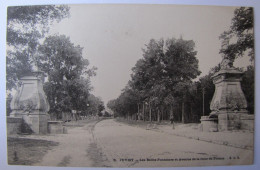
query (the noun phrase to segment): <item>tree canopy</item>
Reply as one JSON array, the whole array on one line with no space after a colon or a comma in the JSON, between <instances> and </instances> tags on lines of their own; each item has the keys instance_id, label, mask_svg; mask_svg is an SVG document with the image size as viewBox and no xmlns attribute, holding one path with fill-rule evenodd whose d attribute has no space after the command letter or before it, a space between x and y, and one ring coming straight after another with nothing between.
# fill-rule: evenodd
<instances>
[{"instance_id":1,"label":"tree canopy","mask_svg":"<svg viewBox=\"0 0 260 170\"><path fill-rule=\"evenodd\" d=\"M220 37L222 41L222 47L220 51L220 53L227 57L232 61L233 61L238 57L242 57L247 51L250 58L252 62L254 59L254 32L253 34L254 26L254 19L253 8L251 7L240 7L234 11L234 16L231 22L231 25L229 30L222 33Z\"/></svg>"},{"instance_id":2,"label":"tree canopy","mask_svg":"<svg viewBox=\"0 0 260 170\"><path fill-rule=\"evenodd\" d=\"M64 18L69 16L69 7L64 5L47 5L43 6L18 6L8 7L7 14L7 44L17 47L24 46L30 46L30 48L34 48L33 44L37 42L39 38L43 38L46 32L47 33L49 29L49 25L54 21L59 21Z\"/></svg>"},{"instance_id":3,"label":"tree canopy","mask_svg":"<svg viewBox=\"0 0 260 170\"><path fill-rule=\"evenodd\" d=\"M7 12L7 55L6 59L7 71L7 90L10 90L16 87L17 83L19 77L25 73L32 70L32 63L34 59L35 52L39 44L39 40L45 36L49 29L50 24L55 21L59 21L69 16L69 7L65 5L45 5L43 6L18 6L8 7Z\"/></svg>"},{"instance_id":4,"label":"tree canopy","mask_svg":"<svg viewBox=\"0 0 260 170\"><path fill-rule=\"evenodd\" d=\"M92 89L90 78L95 75L95 67L89 69L89 61L83 58L82 53L83 48L75 45L71 42L69 38L64 35L56 35L47 37L44 41L38 48L38 54L36 58L37 64L40 70L44 72L48 78L47 82L43 85L49 102L51 107L50 112L60 113L62 112L74 110L82 111L87 109L88 101L89 96Z\"/></svg>"}]
</instances>

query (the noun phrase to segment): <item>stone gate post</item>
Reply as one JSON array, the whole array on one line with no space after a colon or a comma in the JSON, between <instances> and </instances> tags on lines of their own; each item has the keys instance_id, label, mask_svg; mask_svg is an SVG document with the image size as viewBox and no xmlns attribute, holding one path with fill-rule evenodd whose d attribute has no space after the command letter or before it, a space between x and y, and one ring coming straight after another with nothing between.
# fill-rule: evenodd
<instances>
[{"instance_id":1,"label":"stone gate post","mask_svg":"<svg viewBox=\"0 0 260 170\"><path fill-rule=\"evenodd\" d=\"M21 85L13 98L11 102L11 107L12 111L10 115L10 117L22 118L26 124L28 124L32 130L35 134L46 134L47 132L47 125L49 106L47 99L43 90L43 72L37 71L29 73L28 74L21 78L20 77Z\"/></svg>"}]
</instances>

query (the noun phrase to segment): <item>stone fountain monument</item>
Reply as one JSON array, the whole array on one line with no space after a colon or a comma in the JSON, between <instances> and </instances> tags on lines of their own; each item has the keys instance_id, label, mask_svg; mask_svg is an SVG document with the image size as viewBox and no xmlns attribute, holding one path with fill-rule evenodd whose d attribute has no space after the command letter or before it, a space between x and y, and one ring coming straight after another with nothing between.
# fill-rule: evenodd
<instances>
[{"instance_id":1,"label":"stone fountain monument","mask_svg":"<svg viewBox=\"0 0 260 170\"><path fill-rule=\"evenodd\" d=\"M9 118L7 118L7 121L11 122L15 122L15 121L20 119L21 120L28 125L35 134L46 134L47 132L48 117L49 117L47 113L49 110L49 104L46 98L45 94L43 90L43 72L39 71L35 71L30 73L29 73L20 79L21 83L21 85L13 98L11 102L11 107L12 111Z\"/></svg>"},{"instance_id":2,"label":"stone fountain monument","mask_svg":"<svg viewBox=\"0 0 260 170\"><path fill-rule=\"evenodd\" d=\"M211 112L209 116L201 116L201 122L203 131L218 131L237 130L241 129L246 130L253 130L254 124L254 115L249 115L247 109L247 102L241 87L240 81L241 83L243 73L233 66L233 62L226 58L223 58L220 71L219 71L212 76L215 87L215 92L212 100L210 106Z\"/></svg>"}]
</instances>

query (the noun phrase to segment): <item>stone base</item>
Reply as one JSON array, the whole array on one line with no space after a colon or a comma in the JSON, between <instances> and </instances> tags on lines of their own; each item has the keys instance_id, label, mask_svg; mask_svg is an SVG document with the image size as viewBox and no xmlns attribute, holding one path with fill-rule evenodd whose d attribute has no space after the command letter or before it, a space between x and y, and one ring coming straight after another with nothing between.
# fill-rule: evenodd
<instances>
[{"instance_id":1,"label":"stone base","mask_svg":"<svg viewBox=\"0 0 260 170\"><path fill-rule=\"evenodd\" d=\"M219 131L223 131L238 130L248 130L253 131L254 129L254 115L250 115L245 113L236 113L232 112L234 113L222 113L218 115L218 123L219 121L218 127Z\"/></svg>"},{"instance_id":2,"label":"stone base","mask_svg":"<svg viewBox=\"0 0 260 170\"><path fill-rule=\"evenodd\" d=\"M10 117L17 118L22 118L26 124L30 127L33 132L33 133L38 134L47 134L47 122L49 117L46 113L39 111L35 111L29 114L25 114L24 111L22 111L16 110L11 113Z\"/></svg>"},{"instance_id":3,"label":"stone base","mask_svg":"<svg viewBox=\"0 0 260 170\"><path fill-rule=\"evenodd\" d=\"M23 121L23 119L22 118L8 117L7 118L7 135L16 134L21 133L21 125Z\"/></svg>"},{"instance_id":4,"label":"stone base","mask_svg":"<svg viewBox=\"0 0 260 170\"><path fill-rule=\"evenodd\" d=\"M31 115L27 116L24 116L23 118L25 121L31 128L35 134L47 134L47 115Z\"/></svg>"},{"instance_id":5,"label":"stone base","mask_svg":"<svg viewBox=\"0 0 260 170\"><path fill-rule=\"evenodd\" d=\"M254 131L254 119L255 115L251 115L247 114L245 115L241 115L240 119L241 125L241 129L244 130Z\"/></svg>"},{"instance_id":6,"label":"stone base","mask_svg":"<svg viewBox=\"0 0 260 170\"><path fill-rule=\"evenodd\" d=\"M216 118L209 118L209 116L202 116L200 120L201 122L200 131L207 132L217 132L218 130L218 119Z\"/></svg>"}]
</instances>

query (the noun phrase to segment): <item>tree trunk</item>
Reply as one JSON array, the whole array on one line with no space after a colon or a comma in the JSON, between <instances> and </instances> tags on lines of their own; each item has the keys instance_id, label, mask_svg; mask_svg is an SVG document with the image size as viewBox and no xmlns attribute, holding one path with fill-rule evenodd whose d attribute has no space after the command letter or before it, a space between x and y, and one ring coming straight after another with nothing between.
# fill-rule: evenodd
<instances>
[{"instance_id":1,"label":"tree trunk","mask_svg":"<svg viewBox=\"0 0 260 170\"><path fill-rule=\"evenodd\" d=\"M182 101L182 123L186 122L184 120L185 118L184 113L185 115L184 110L184 101Z\"/></svg>"},{"instance_id":2,"label":"tree trunk","mask_svg":"<svg viewBox=\"0 0 260 170\"><path fill-rule=\"evenodd\" d=\"M192 103L190 106L190 118L193 123L194 121L194 117L192 111Z\"/></svg>"},{"instance_id":3,"label":"tree trunk","mask_svg":"<svg viewBox=\"0 0 260 170\"><path fill-rule=\"evenodd\" d=\"M164 110L162 108L162 119L161 119L163 122L164 118Z\"/></svg>"},{"instance_id":4,"label":"tree trunk","mask_svg":"<svg viewBox=\"0 0 260 170\"><path fill-rule=\"evenodd\" d=\"M205 108L204 101L205 89L204 87L203 90L203 117L205 115L205 111L204 106Z\"/></svg>"},{"instance_id":5,"label":"tree trunk","mask_svg":"<svg viewBox=\"0 0 260 170\"><path fill-rule=\"evenodd\" d=\"M158 110L157 115L157 121L160 122L160 111L158 107L157 112Z\"/></svg>"},{"instance_id":6,"label":"tree trunk","mask_svg":"<svg viewBox=\"0 0 260 170\"><path fill-rule=\"evenodd\" d=\"M143 121L145 121L145 103L143 101Z\"/></svg>"},{"instance_id":7,"label":"tree trunk","mask_svg":"<svg viewBox=\"0 0 260 170\"><path fill-rule=\"evenodd\" d=\"M140 120L140 107L138 102L137 107L138 105L138 111L137 115L136 120Z\"/></svg>"},{"instance_id":8,"label":"tree trunk","mask_svg":"<svg viewBox=\"0 0 260 170\"><path fill-rule=\"evenodd\" d=\"M170 118L171 116L172 114L173 116L173 107L174 106L170 105Z\"/></svg>"},{"instance_id":9,"label":"tree trunk","mask_svg":"<svg viewBox=\"0 0 260 170\"><path fill-rule=\"evenodd\" d=\"M151 108L151 120L154 121L155 120L155 116L156 112Z\"/></svg>"},{"instance_id":10,"label":"tree trunk","mask_svg":"<svg viewBox=\"0 0 260 170\"><path fill-rule=\"evenodd\" d=\"M150 122L152 122L152 116L151 109L151 105L149 101L149 110Z\"/></svg>"}]
</instances>

